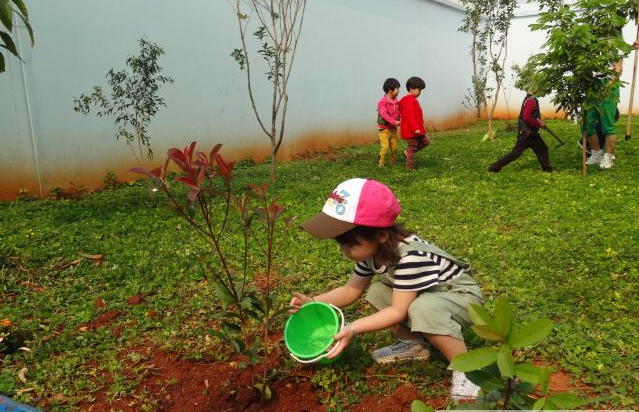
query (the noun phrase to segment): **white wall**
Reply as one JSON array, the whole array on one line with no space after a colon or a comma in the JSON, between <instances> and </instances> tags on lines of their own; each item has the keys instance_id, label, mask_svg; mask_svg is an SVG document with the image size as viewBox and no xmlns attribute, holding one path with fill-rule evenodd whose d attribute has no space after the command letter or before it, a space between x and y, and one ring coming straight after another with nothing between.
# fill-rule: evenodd
<instances>
[{"instance_id":1,"label":"white wall","mask_svg":"<svg viewBox=\"0 0 639 412\"><path fill-rule=\"evenodd\" d=\"M174 77L175 83L164 86L162 94L169 106L160 111L150 128L154 150L160 158L168 147L184 145L192 140L208 145L219 142L246 154L266 151L267 144L250 109L244 75L229 55L239 42L238 31L231 7L225 0L55 0L27 1L36 39L35 48L25 48L25 77L19 61L9 58L9 71L0 77L0 141L4 149L0 154L1 170L17 178L0 182L0 197L14 194L18 187L27 187L33 192L71 184L95 184L109 170L124 171L135 161L123 142L115 142L112 120L73 112L73 97L90 91L94 85L105 84L105 75L109 68L123 68L126 57L137 51L137 40L144 35L164 48L166 54L160 61L165 74ZM427 119L435 120L458 114L469 79L468 38L456 30L463 16L461 11L435 1L421 0L310 0L308 6L298 55L289 89L288 133L284 149L313 138L332 145L355 137L375 139L375 104L382 94L381 86L385 78L392 76L404 83L409 76L423 76L428 86L422 100ZM267 107L270 96L268 84L261 75L264 70L256 66L254 82L261 107ZM31 104L33 128L28 120L27 97ZM36 163L42 187L37 188ZM26 32L19 33L26 44Z\"/></svg>"}]
</instances>

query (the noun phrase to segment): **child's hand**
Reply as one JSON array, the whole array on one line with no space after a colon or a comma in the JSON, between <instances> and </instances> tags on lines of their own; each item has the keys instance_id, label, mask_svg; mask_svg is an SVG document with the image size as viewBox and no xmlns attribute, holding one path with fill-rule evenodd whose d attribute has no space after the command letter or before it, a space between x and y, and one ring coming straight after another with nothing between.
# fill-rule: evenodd
<instances>
[{"instance_id":1,"label":"child's hand","mask_svg":"<svg viewBox=\"0 0 639 412\"><path fill-rule=\"evenodd\" d=\"M334 339L338 348L330 355L326 358L331 359L337 356L345 349L349 346L353 339L355 335L355 331L353 329L351 325L345 325L335 336L334 334Z\"/></svg>"},{"instance_id":2,"label":"child's hand","mask_svg":"<svg viewBox=\"0 0 639 412\"><path fill-rule=\"evenodd\" d=\"M293 293L294 296L290 302L289 306L293 306L293 308L289 310L290 315L291 314L297 312L300 308L300 307L309 302L313 302L313 298L310 297L306 295L299 293Z\"/></svg>"}]
</instances>

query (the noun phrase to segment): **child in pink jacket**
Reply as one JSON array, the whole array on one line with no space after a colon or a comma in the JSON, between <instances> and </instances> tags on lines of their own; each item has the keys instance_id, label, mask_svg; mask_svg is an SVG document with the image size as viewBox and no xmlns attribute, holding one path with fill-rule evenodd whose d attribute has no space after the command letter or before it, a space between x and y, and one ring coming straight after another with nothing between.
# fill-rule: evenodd
<instances>
[{"instance_id":1,"label":"child in pink jacket","mask_svg":"<svg viewBox=\"0 0 639 412\"><path fill-rule=\"evenodd\" d=\"M384 167L386 155L390 147L391 154L390 159L393 165L397 159L397 128L400 124L399 115L399 100L397 99L400 89L400 84L398 80L394 78L388 78L383 85L383 89L385 94L379 101L377 106L378 114L377 124L379 141L381 146L378 161L378 167Z\"/></svg>"}]
</instances>

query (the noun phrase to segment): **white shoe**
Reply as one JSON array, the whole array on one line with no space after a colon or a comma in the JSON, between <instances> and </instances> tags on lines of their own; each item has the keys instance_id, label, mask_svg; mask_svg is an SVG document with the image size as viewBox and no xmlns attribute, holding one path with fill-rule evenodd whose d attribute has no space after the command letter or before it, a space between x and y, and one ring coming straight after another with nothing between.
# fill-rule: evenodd
<instances>
[{"instance_id":1,"label":"white shoe","mask_svg":"<svg viewBox=\"0 0 639 412\"><path fill-rule=\"evenodd\" d=\"M602 161L604 157L603 152L602 150L593 150L591 155L588 159L586 163L588 165L599 165Z\"/></svg>"},{"instance_id":2,"label":"white shoe","mask_svg":"<svg viewBox=\"0 0 639 412\"><path fill-rule=\"evenodd\" d=\"M463 372L453 371L451 389L450 393L451 397L455 402L466 401L473 401L477 398L480 388L469 380L468 380Z\"/></svg>"},{"instance_id":3,"label":"white shoe","mask_svg":"<svg viewBox=\"0 0 639 412\"><path fill-rule=\"evenodd\" d=\"M397 362L419 360L427 361L431 352L424 346L424 342L420 339L404 341L398 339L391 345L376 350L371 354L374 361L380 364L385 364Z\"/></svg>"},{"instance_id":4,"label":"white shoe","mask_svg":"<svg viewBox=\"0 0 639 412\"><path fill-rule=\"evenodd\" d=\"M614 163L615 156L609 153L605 153L603 156L603 159L599 165L600 169L609 169L613 167Z\"/></svg>"}]
</instances>

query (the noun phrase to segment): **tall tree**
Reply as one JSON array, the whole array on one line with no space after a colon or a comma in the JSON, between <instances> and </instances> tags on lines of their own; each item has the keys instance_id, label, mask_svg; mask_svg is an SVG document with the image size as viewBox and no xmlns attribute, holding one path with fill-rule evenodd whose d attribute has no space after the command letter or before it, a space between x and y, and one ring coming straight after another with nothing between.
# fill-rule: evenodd
<instances>
[{"instance_id":1,"label":"tall tree","mask_svg":"<svg viewBox=\"0 0 639 412\"><path fill-rule=\"evenodd\" d=\"M471 87L467 89L463 104L469 109L473 110L478 121L481 117L482 109L485 109L485 98L487 78L487 61L486 56L487 50L485 42L480 36L482 15L486 12L484 11L485 2L469 0L462 0L466 10L466 15L460 28L459 31L471 34L472 38L470 50L470 54L472 65Z\"/></svg>"},{"instance_id":2,"label":"tall tree","mask_svg":"<svg viewBox=\"0 0 639 412\"><path fill-rule=\"evenodd\" d=\"M488 128L486 136L489 140L494 140L493 120L494 114L505 77L505 66L508 48L508 36L515 10L517 6L517 0L461 0L466 10L466 17L460 30L471 33L472 37L471 53L473 61L473 97L477 110L479 99L483 98L483 106L486 110L488 121Z\"/></svg>"},{"instance_id":3,"label":"tall tree","mask_svg":"<svg viewBox=\"0 0 639 412\"><path fill-rule=\"evenodd\" d=\"M533 31L546 31L546 40L540 53L530 58L529 64L536 69L530 86L541 96L547 95L558 109L577 119L581 125L587 110L593 107L607 95L610 88L618 86L620 81L614 66L631 51L631 46L624 42L621 31L636 6L636 2L627 0L580 0L571 5L550 1L550 7L541 13L538 21L530 26ZM585 174L585 143L582 158L582 169Z\"/></svg>"},{"instance_id":4,"label":"tall tree","mask_svg":"<svg viewBox=\"0 0 639 412\"><path fill-rule=\"evenodd\" d=\"M235 14L238 23L241 46L232 51L231 56L238 62L240 69L246 71L247 87L252 108L261 129L270 141L271 157L271 182L276 181L277 155L283 140L285 129L288 98L287 88L292 71L298 44L302 29L307 0L229 0ZM256 53L265 61L267 68L265 73L267 81L272 84L272 92L270 102L270 113L261 113L255 98L254 86L252 82L251 70L258 56L251 55L248 45L249 38L247 34L253 15L257 20L253 34L260 46Z\"/></svg>"},{"instance_id":5,"label":"tall tree","mask_svg":"<svg viewBox=\"0 0 639 412\"><path fill-rule=\"evenodd\" d=\"M0 22L2 25L0 31L0 73L5 72L5 58L2 52L2 48L6 50L17 58L21 58L13 38L14 25L13 16L16 15L22 22L25 26L29 34L32 46L34 42L33 32L29 20L27 8L22 0L0 0Z\"/></svg>"},{"instance_id":6,"label":"tall tree","mask_svg":"<svg viewBox=\"0 0 639 412\"><path fill-rule=\"evenodd\" d=\"M118 130L115 136L117 140L121 138L125 139L133 154L140 165L144 159L143 148L146 147L146 154L149 159L153 158L153 153L150 142L151 137L148 129L151 121L162 106L166 107L165 101L158 93L161 85L174 82L172 78L161 74L162 68L158 63L158 58L164 54L164 50L159 46L143 37L139 40L140 53L136 56L127 57L126 63L127 69L118 71L111 68L107 74L107 81L111 89L110 98L106 96L101 86L95 86L91 94L83 94L79 97L74 99L74 111L87 115L94 106L98 117L107 116L114 116ZM132 147L136 142L138 147L138 155Z\"/></svg>"}]
</instances>

